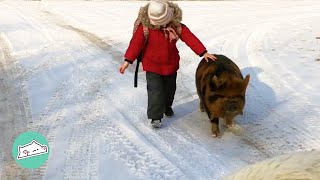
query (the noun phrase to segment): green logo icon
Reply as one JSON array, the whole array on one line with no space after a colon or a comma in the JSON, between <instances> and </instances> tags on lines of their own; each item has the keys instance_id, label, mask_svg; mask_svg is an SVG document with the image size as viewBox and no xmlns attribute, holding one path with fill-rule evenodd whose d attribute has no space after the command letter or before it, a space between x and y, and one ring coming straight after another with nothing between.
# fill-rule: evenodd
<instances>
[{"instance_id":1,"label":"green logo icon","mask_svg":"<svg viewBox=\"0 0 320 180\"><path fill-rule=\"evenodd\" d=\"M46 162L48 158L49 154L49 145L45 137L40 134L36 132L27 132L20 134L15 140L12 147L12 153L13 157L17 163L21 166L25 168L32 169L38 168Z\"/></svg>"}]
</instances>

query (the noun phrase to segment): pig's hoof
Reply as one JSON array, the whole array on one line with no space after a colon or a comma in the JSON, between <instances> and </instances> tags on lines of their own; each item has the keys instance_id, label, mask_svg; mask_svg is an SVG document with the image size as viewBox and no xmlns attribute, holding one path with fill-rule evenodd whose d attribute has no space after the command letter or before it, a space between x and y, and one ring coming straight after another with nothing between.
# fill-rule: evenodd
<instances>
[{"instance_id":1,"label":"pig's hoof","mask_svg":"<svg viewBox=\"0 0 320 180\"><path fill-rule=\"evenodd\" d=\"M233 127L235 127L235 123L230 123L232 124L227 124L227 126L228 128Z\"/></svg>"},{"instance_id":2,"label":"pig's hoof","mask_svg":"<svg viewBox=\"0 0 320 180\"><path fill-rule=\"evenodd\" d=\"M214 131L216 132L211 132L213 133L212 136L212 137L216 138L220 138L221 136L219 131Z\"/></svg>"},{"instance_id":3,"label":"pig's hoof","mask_svg":"<svg viewBox=\"0 0 320 180\"><path fill-rule=\"evenodd\" d=\"M212 137L216 138L220 138L222 136L219 134L212 134Z\"/></svg>"},{"instance_id":4,"label":"pig's hoof","mask_svg":"<svg viewBox=\"0 0 320 180\"><path fill-rule=\"evenodd\" d=\"M202 108L198 109L202 112L204 112L204 109Z\"/></svg>"}]
</instances>

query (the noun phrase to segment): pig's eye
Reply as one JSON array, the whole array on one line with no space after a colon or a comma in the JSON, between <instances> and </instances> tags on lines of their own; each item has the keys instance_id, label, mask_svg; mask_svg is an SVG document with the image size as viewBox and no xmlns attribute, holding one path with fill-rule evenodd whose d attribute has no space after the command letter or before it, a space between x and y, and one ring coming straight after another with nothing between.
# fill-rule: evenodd
<instances>
[{"instance_id":1,"label":"pig's eye","mask_svg":"<svg viewBox=\"0 0 320 180\"><path fill-rule=\"evenodd\" d=\"M239 95L237 96L232 97L232 99L238 99L245 100L244 97L244 96Z\"/></svg>"},{"instance_id":2,"label":"pig's eye","mask_svg":"<svg viewBox=\"0 0 320 180\"><path fill-rule=\"evenodd\" d=\"M212 95L208 97L208 101L211 103L216 101L216 100L220 98L224 98L225 96L215 94L213 95Z\"/></svg>"}]
</instances>

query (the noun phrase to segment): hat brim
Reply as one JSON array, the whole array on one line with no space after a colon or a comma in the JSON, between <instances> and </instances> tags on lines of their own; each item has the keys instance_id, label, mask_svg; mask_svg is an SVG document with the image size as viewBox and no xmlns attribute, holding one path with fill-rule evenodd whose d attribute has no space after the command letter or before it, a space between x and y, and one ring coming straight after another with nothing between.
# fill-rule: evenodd
<instances>
[{"instance_id":1,"label":"hat brim","mask_svg":"<svg viewBox=\"0 0 320 180\"><path fill-rule=\"evenodd\" d=\"M150 21L150 23L156 26L162 26L167 24L172 20L173 16L173 14L174 10L171 8L169 6L166 14L159 17L155 18L149 15L149 13L148 13Z\"/></svg>"}]
</instances>

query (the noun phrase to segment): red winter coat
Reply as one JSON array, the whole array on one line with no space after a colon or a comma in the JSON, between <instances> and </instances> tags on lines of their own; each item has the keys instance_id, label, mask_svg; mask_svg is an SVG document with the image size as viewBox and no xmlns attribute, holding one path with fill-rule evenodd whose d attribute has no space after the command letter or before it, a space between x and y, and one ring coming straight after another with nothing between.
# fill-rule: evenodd
<instances>
[{"instance_id":1,"label":"red winter coat","mask_svg":"<svg viewBox=\"0 0 320 180\"><path fill-rule=\"evenodd\" d=\"M149 28L148 41L145 48L144 53L142 60L143 69L144 71L157 73L161 75L170 75L176 72L179 68L179 61L180 59L179 52L176 46L176 40L173 40L170 42L169 38L166 38L163 30ZM143 48L145 39L143 31L143 26L139 25L131 40L128 48L124 56L128 61L132 62L136 59ZM199 39L184 25L182 24L181 30L180 39L186 43L197 55L202 56L206 51L206 49Z\"/></svg>"}]
</instances>

